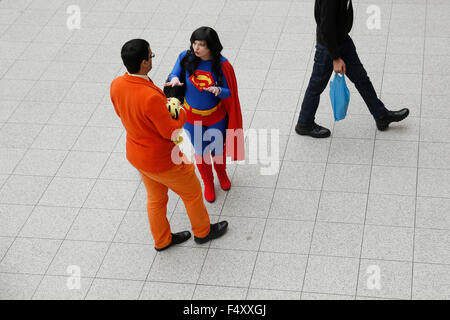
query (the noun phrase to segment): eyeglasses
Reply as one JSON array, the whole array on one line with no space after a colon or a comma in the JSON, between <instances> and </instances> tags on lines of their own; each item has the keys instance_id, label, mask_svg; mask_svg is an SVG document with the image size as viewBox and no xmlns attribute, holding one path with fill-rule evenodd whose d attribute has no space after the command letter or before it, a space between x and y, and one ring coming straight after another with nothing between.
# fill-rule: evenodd
<instances>
[{"instance_id":1,"label":"eyeglasses","mask_svg":"<svg viewBox=\"0 0 450 320\"><path fill-rule=\"evenodd\" d=\"M156 57L155 56L155 53L152 52L151 57L152 58Z\"/></svg>"}]
</instances>

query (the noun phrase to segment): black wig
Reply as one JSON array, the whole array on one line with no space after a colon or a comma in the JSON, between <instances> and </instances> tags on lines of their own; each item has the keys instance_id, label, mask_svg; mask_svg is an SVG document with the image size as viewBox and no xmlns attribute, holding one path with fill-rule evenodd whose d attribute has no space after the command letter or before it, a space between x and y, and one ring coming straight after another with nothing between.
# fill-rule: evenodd
<instances>
[{"instance_id":1,"label":"black wig","mask_svg":"<svg viewBox=\"0 0 450 320\"><path fill-rule=\"evenodd\" d=\"M217 85L220 86L223 80L223 75L221 69L220 61L221 57L221 52L223 48L218 35L216 31L209 27L204 27L199 28L192 33L190 40L191 46L186 55L181 62L182 67L183 66L190 76L194 73L198 66L200 62L200 58L195 55L193 48L193 43L196 41L206 41L207 47L211 51L212 61L212 68L213 72L216 76L217 80Z\"/></svg>"}]
</instances>

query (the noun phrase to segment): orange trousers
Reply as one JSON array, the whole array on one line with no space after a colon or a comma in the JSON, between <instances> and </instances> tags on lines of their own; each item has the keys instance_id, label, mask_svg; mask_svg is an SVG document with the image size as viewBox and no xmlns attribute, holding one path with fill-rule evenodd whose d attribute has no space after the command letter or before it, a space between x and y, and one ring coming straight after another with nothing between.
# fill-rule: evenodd
<instances>
[{"instance_id":1,"label":"orange trousers","mask_svg":"<svg viewBox=\"0 0 450 320\"><path fill-rule=\"evenodd\" d=\"M184 203L189 217L194 236L202 238L207 236L210 231L210 221L208 213L204 203L201 185L195 173L195 166L191 163L183 163L161 173L151 173L140 171L144 183L147 191L147 207L150 227L154 240L156 248L163 248L170 244L172 240L170 225L167 216L168 190L169 188L179 195Z\"/></svg>"}]
</instances>

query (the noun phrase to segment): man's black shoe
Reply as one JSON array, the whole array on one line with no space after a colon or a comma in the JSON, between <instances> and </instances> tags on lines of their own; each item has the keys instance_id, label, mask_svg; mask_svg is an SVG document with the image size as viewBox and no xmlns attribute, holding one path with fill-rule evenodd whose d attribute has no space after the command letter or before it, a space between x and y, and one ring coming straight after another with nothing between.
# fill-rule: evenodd
<instances>
[{"instance_id":1,"label":"man's black shoe","mask_svg":"<svg viewBox=\"0 0 450 320\"><path fill-rule=\"evenodd\" d=\"M405 108L398 111L388 111L387 113L382 119L376 120L376 124L379 131L384 131L388 128L390 123L394 122L398 122L404 120L409 114L409 109Z\"/></svg>"},{"instance_id":2,"label":"man's black shoe","mask_svg":"<svg viewBox=\"0 0 450 320\"><path fill-rule=\"evenodd\" d=\"M295 128L296 133L300 135L310 136L316 138L325 138L330 137L331 133L331 131L330 130L315 123L314 124L305 126L303 125L297 124Z\"/></svg>"},{"instance_id":3,"label":"man's black shoe","mask_svg":"<svg viewBox=\"0 0 450 320\"><path fill-rule=\"evenodd\" d=\"M215 224L211 224L210 232L207 236L203 238L199 238L194 236L194 239L197 244L203 244L214 239L218 238L224 234L227 230L228 226L228 222L227 221L223 221Z\"/></svg>"},{"instance_id":4,"label":"man's black shoe","mask_svg":"<svg viewBox=\"0 0 450 320\"><path fill-rule=\"evenodd\" d=\"M159 252L163 251L169 248L174 245L180 244L186 241L191 238L191 233L188 231L185 231L173 234L172 235L172 239L171 243L167 246L163 248L156 248L155 246L155 250Z\"/></svg>"}]
</instances>

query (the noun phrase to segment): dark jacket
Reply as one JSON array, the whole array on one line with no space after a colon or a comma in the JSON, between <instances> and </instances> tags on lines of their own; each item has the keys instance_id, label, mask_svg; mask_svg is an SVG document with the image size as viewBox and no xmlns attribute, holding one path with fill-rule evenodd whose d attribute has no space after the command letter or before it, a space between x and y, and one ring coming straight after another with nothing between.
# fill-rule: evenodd
<instances>
[{"instance_id":1,"label":"dark jacket","mask_svg":"<svg viewBox=\"0 0 450 320\"><path fill-rule=\"evenodd\" d=\"M326 47L328 53L333 60L340 57L339 50L339 46L343 44L348 39L348 35L352 28L353 24L353 11L352 0L315 0L315 19L317 23L317 43Z\"/></svg>"}]
</instances>

